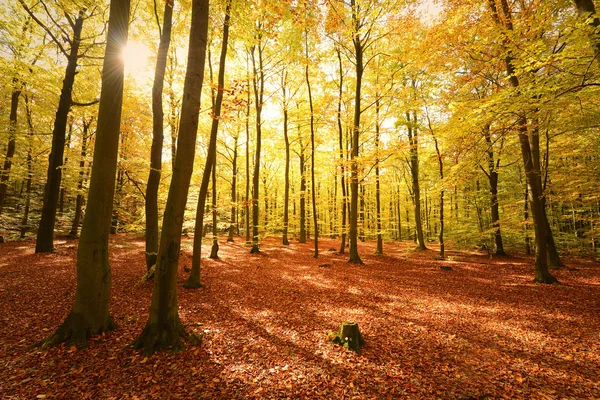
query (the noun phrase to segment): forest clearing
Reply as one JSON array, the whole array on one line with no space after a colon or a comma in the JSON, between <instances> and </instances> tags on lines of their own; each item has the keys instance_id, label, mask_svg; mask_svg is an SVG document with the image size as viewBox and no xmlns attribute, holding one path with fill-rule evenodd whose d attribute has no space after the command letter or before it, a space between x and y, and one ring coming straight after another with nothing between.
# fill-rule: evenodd
<instances>
[{"instance_id":1,"label":"forest clearing","mask_svg":"<svg viewBox=\"0 0 600 400\"><path fill-rule=\"evenodd\" d=\"M122 234L111 237L112 295L110 310L119 328L90 340L89 347L79 350L65 344L46 350L31 347L59 325L71 304L75 288L75 240L58 239L56 254L34 254L33 242L14 242L0 245L3 256L0 263L1 353L0 392L3 398L95 398L321 399L395 399L404 398L427 399L579 399L600 397L599 297L600 270L596 261L583 258L566 258L568 267L555 272L562 285L538 285L531 282L531 256L489 257L487 253L448 251L448 260L437 260L435 251L415 252L412 241L386 244L386 255L374 255L375 242L360 243L365 265L347 264L346 256L324 250L318 260L312 258L311 246L294 241L287 248L273 238L265 240L261 254L250 255L242 239L221 245L221 259L203 262L202 276L206 288L180 291L180 317L187 328L203 335L202 343L178 353L160 352L148 357L129 347L147 320L152 284L139 282L145 270L142 237ZM358 322L366 343L360 355L329 342L326 335L348 319ZM184 282L183 266L191 264L191 240L183 240L178 285ZM335 247L337 240L323 239L323 250ZM439 268L442 264L453 267L448 272Z\"/></svg>"}]
</instances>

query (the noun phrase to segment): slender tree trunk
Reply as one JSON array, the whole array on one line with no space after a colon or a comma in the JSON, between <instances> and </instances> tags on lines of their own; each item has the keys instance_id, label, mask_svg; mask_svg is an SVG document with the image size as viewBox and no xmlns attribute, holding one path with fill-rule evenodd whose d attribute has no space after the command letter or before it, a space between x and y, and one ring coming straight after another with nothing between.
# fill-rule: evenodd
<instances>
[{"instance_id":1,"label":"slender tree trunk","mask_svg":"<svg viewBox=\"0 0 600 400\"><path fill-rule=\"evenodd\" d=\"M87 154L87 149L89 134L89 129L94 119L93 118L87 121L83 119L83 128L81 148L81 156L79 164L79 169L78 190L77 194L74 218L69 236L75 238L78 236L79 227L81 219L82 209L84 198L83 192L85 168L85 161Z\"/></svg>"},{"instance_id":2,"label":"slender tree trunk","mask_svg":"<svg viewBox=\"0 0 600 400\"><path fill-rule=\"evenodd\" d=\"M524 217L525 225L524 223L525 239L525 252L528 256L529 255L531 254L531 243L529 235L529 229L528 225L529 221L529 210L528 189L527 184L525 184L524 207Z\"/></svg>"},{"instance_id":3,"label":"slender tree trunk","mask_svg":"<svg viewBox=\"0 0 600 400\"><path fill-rule=\"evenodd\" d=\"M376 94L376 113L375 128L376 132L375 139L376 165L375 169L376 185L376 215L377 243L376 254L383 254L382 224L381 221L381 203L380 170L379 150L380 130L379 122L380 106L380 98L379 94Z\"/></svg>"},{"instance_id":4,"label":"slender tree trunk","mask_svg":"<svg viewBox=\"0 0 600 400\"><path fill-rule=\"evenodd\" d=\"M362 78L364 70L363 59L364 44L360 33L359 18L355 0L351 0L352 17L353 27L353 41L355 53L355 64L356 80L354 110L354 116L352 134L351 171L351 180L350 184L351 190L350 209L349 258L348 262L352 263L363 264L358 252L358 201L359 193L358 170L359 142L361 110L361 102Z\"/></svg>"},{"instance_id":5,"label":"slender tree trunk","mask_svg":"<svg viewBox=\"0 0 600 400\"><path fill-rule=\"evenodd\" d=\"M282 76L283 111L283 128L285 148L285 162L284 205L283 224L282 245L289 245L288 233L289 227L289 203L290 181L290 144L288 130L288 103L286 87L287 83L287 70L283 70Z\"/></svg>"},{"instance_id":6,"label":"slender tree trunk","mask_svg":"<svg viewBox=\"0 0 600 400\"><path fill-rule=\"evenodd\" d=\"M86 344L89 337L115 328L116 326L109 313L109 304L111 280L111 270L109 262L108 240L115 185L123 93L124 68L121 53L122 46L127 43L130 1L126 0L111 0L107 43L102 74L101 100L99 105L96 142L90 188L90 197L79 243L77 258L77 283L75 297L71 310L63 324L51 335L42 342L43 347L51 346L65 341L80 344Z\"/></svg>"},{"instance_id":7,"label":"slender tree trunk","mask_svg":"<svg viewBox=\"0 0 600 400\"><path fill-rule=\"evenodd\" d=\"M426 250L427 248L425 244L422 223L421 213L420 194L419 171L418 146L418 134L416 126L416 115L413 115L413 118L411 122L411 114L410 111L406 113L407 123L407 128L410 145L410 167L412 182L412 187L414 203L415 224L417 248L420 250Z\"/></svg>"},{"instance_id":8,"label":"slender tree trunk","mask_svg":"<svg viewBox=\"0 0 600 400\"><path fill-rule=\"evenodd\" d=\"M6 196L9 176L16 147L17 117L18 104L21 93L20 84L18 79L14 77L13 82L13 90L11 94L11 105L9 117L9 138L5 160L0 176L0 215L2 212Z\"/></svg>"},{"instance_id":9,"label":"slender tree trunk","mask_svg":"<svg viewBox=\"0 0 600 400\"><path fill-rule=\"evenodd\" d=\"M318 258L319 253L318 244L319 233L318 224L318 219L316 199L315 178L315 139L314 116L313 101L310 81L309 76L309 66L308 59L309 61L308 40L308 31L305 29L305 53L307 62L305 66L305 78L307 86L309 99L310 124L311 158L311 186L312 208L314 231L314 258Z\"/></svg>"},{"instance_id":10,"label":"slender tree trunk","mask_svg":"<svg viewBox=\"0 0 600 400\"><path fill-rule=\"evenodd\" d=\"M245 195L245 239L246 245L251 245L250 226L250 151L249 149L250 137L250 84L249 74L248 72L247 84L248 90L247 94L246 119L246 141L245 146L246 158L245 162L246 170Z\"/></svg>"},{"instance_id":11,"label":"slender tree trunk","mask_svg":"<svg viewBox=\"0 0 600 400\"><path fill-rule=\"evenodd\" d=\"M150 169L147 183L145 203L146 229L145 253L146 265L148 271L156 262L158 250L159 226L158 195L162 166L162 156L164 136L163 127L164 114L162 103L166 66L171 37L172 19L174 0L165 2L163 18L163 30L160 35L160 39L154 77L152 92L153 134L150 157Z\"/></svg>"},{"instance_id":12,"label":"slender tree trunk","mask_svg":"<svg viewBox=\"0 0 600 400\"><path fill-rule=\"evenodd\" d=\"M216 168L216 153L213 161L212 176L212 243L211 252L209 258L214 259L218 259L218 252L219 248L218 241L218 232L217 203L217 191Z\"/></svg>"},{"instance_id":13,"label":"slender tree trunk","mask_svg":"<svg viewBox=\"0 0 600 400\"><path fill-rule=\"evenodd\" d=\"M228 42L231 5L231 0L228 0L226 8L223 29L223 35L218 76L217 88L217 92L213 110L211 130L206 161L201 183L196 214L191 272L183 287L189 289L202 287L200 279L201 253L201 249L204 226L204 215L209 182L212 171L216 163L216 151L218 127L221 113L221 108L224 92L224 82L226 61ZM206 11L204 7L208 8L208 0L194 0L199 2L199 10ZM206 49L205 37L203 37L201 42L196 45L202 46ZM201 60L204 65L206 56L203 51L201 56ZM204 24L204 15L198 22L198 24ZM180 145L181 141L178 144L179 152L183 151ZM183 127L183 117L180 126ZM206 28L202 25L202 31ZM197 118L195 122L197 128Z\"/></svg>"},{"instance_id":14,"label":"slender tree trunk","mask_svg":"<svg viewBox=\"0 0 600 400\"><path fill-rule=\"evenodd\" d=\"M261 144L262 124L262 119L261 117L263 104L265 79L263 65L263 52L262 33L257 36L258 44L253 47L251 52L253 69L253 83L255 98L256 124L256 134L255 161L253 178L252 197L252 244L251 253L259 253L259 193L260 171ZM255 49L258 53L258 67L255 56Z\"/></svg>"},{"instance_id":15,"label":"slender tree trunk","mask_svg":"<svg viewBox=\"0 0 600 400\"><path fill-rule=\"evenodd\" d=\"M547 216L546 205L546 197L544 193L542 200L544 211L544 222L546 226L546 236L548 256L548 266L554 268L559 268L564 266L560 257L554 240L554 236ZM539 126L539 121L537 117L532 119L531 125L532 125L529 137L531 148L534 169L539 174L541 182L542 170L542 166L540 160ZM542 183L542 190L545 194L545 185Z\"/></svg>"},{"instance_id":16,"label":"slender tree trunk","mask_svg":"<svg viewBox=\"0 0 600 400\"><path fill-rule=\"evenodd\" d=\"M345 168L345 152L344 139L341 111L342 113L343 91L343 86L344 82L343 75L343 67L341 55L341 50L336 45L336 54L338 59L339 71L339 91L338 96L337 119L339 143L340 175L342 195L342 201L341 240L339 253L344 255L346 243L347 200L346 181L345 177L346 173Z\"/></svg>"},{"instance_id":17,"label":"slender tree trunk","mask_svg":"<svg viewBox=\"0 0 600 400\"><path fill-rule=\"evenodd\" d=\"M239 131L234 138L234 151L232 163L232 173L231 196L232 205L231 210L231 222L230 224L227 242L234 242L234 236L237 225L237 220L236 216L237 210L237 169L238 147Z\"/></svg>"},{"instance_id":18,"label":"slender tree trunk","mask_svg":"<svg viewBox=\"0 0 600 400\"><path fill-rule=\"evenodd\" d=\"M530 206L534 224L536 248L536 255L535 268L536 272L534 280L535 282L552 284L557 282L556 278L550 274L548 269L547 252L547 242L545 216L543 200L543 192L540 173L535 169L532 151L528 135L527 120L526 116L520 116L517 121L519 130L518 134L527 182L529 194ZM504 17L501 21L498 14L495 0L488 0L492 15L497 24L502 26L509 31L513 31L511 16L508 4L506 0L500 0ZM515 73L512 56L509 51L505 57L506 70L510 85L514 88L519 88L519 81Z\"/></svg>"},{"instance_id":19,"label":"slender tree trunk","mask_svg":"<svg viewBox=\"0 0 600 400\"><path fill-rule=\"evenodd\" d=\"M306 176L305 174L306 170L305 161L304 146L301 135L299 134L300 153L299 157L300 175L300 211L299 215L300 221L299 243L306 243L307 238L306 227L306 193L307 189L306 184Z\"/></svg>"},{"instance_id":20,"label":"slender tree trunk","mask_svg":"<svg viewBox=\"0 0 600 400\"><path fill-rule=\"evenodd\" d=\"M499 161L495 160L493 145L490 131L490 127L489 125L484 128L484 135L487 147L488 170L486 173L490 187L491 224L494 230L495 250L495 255L500 256L505 256L507 255L503 247L503 243L500 226L499 206L498 197L498 169Z\"/></svg>"},{"instance_id":21,"label":"slender tree trunk","mask_svg":"<svg viewBox=\"0 0 600 400\"><path fill-rule=\"evenodd\" d=\"M163 221L150 310L149 318L143 331L133 344L134 348L143 348L146 354L151 354L158 349L180 350L183 346L182 339L190 338L180 320L178 312L177 275L184 212L188 194L195 153L200 103L206 56L208 30L209 0L193 0L187 68L184 86L175 168L172 175ZM198 339L194 335L190 339Z\"/></svg>"},{"instance_id":22,"label":"slender tree trunk","mask_svg":"<svg viewBox=\"0 0 600 400\"><path fill-rule=\"evenodd\" d=\"M83 23L83 11L81 11L73 27L73 36L64 79L55 119L52 137L52 146L49 160L42 212L36 243L36 253L45 253L54 251L53 239L59 193L61 183L67 121L72 101L72 93L76 72L81 34Z\"/></svg>"},{"instance_id":23,"label":"slender tree trunk","mask_svg":"<svg viewBox=\"0 0 600 400\"><path fill-rule=\"evenodd\" d=\"M24 240L28 227L28 221L30 209L31 197L31 190L33 174L33 161L32 157L34 129L32 119L31 106L29 102L29 97L25 95L25 107L28 130L27 166L26 192L25 197L25 204L23 216L21 220L20 233L20 238Z\"/></svg>"}]
</instances>

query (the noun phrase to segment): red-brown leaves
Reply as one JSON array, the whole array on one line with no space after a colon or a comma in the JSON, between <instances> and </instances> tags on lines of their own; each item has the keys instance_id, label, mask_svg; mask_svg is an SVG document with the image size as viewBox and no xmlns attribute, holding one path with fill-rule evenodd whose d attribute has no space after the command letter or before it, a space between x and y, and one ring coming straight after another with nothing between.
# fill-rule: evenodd
<instances>
[{"instance_id":1,"label":"red-brown leaves","mask_svg":"<svg viewBox=\"0 0 600 400\"><path fill-rule=\"evenodd\" d=\"M486 255L450 252L448 261L435 260L436 251L412 252L412 243L384 245L387 256L373 256L373 243L359 244L364 265L347 264L347 256L324 250L339 247L336 241L321 239L321 258L312 259L312 244L281 246L278 238L264 240L259 255L249 255L241 239L232 244L222 241L219 260L202 259L202 280L206 287L197 291L180 291L180 316L187 329L204 335L202 345L174 354L163 352L147 358L126 346L139 334L147 317L152 283L141 285L138 280L145 271L142 238L120 235L111 237L113 277L111 312L120 329L90 340L90 347L79 351L63 345L49 350L27 348L43 338L62 321L69 309L75 286L75 241L57 242L58 254L33 255L33 243L9 243L0 245L0 363L0 397L53 398L256 398L453 398L580 398L600 396L599 301L600 270L597 263L589 260L567 260L571 268L555 272L563 286L532 284L532 259L519 257L491 259ZM367 343L359 356L327 341L327 334L349 319L358 322ZM189 264L191 241L183 241L179 284L186 278L182 265ZM441 265L452 266L452 270L440 270Z\"/></svg>"}]
</instances>

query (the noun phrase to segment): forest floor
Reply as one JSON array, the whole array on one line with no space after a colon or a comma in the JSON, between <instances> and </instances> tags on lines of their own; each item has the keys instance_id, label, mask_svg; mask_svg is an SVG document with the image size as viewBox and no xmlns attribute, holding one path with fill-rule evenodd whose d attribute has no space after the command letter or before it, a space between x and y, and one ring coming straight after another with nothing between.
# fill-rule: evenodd
<instances>
[{"instance_id":1,"label":"forest floor","mask_svg":"<svg viewBox=\"0 0 600 400\"><path fill-rule=\"evenodd\" d=\"M202 278L205 288L191 291L180 288L187 276L182 267L191 263L191 238L183 239L179 278L180 317L190 332L203 333L203 343L179 353L161 352L148 358L127 346L139 335L148 317L152 283L140 283L144 270L144 240L137 235L111 235L112 294L111 311L120 328L93 339L85 350L63 345L47 350L29 347L54 331L69 312L75 290L76 240L57 239L55 254L34 254L35 242L11 242L0 245L0 399L30 399L34 398L95 399L205 398L212 399L418 399L560 399L600 398L600 264L592 259L566 258L567 268L553 272L561 285L533 284L532 258L521 256L492 258L482 253L449 251L447 261L436 260L436 251L414 252L412 242L386 242L384 256L374 255L374 242L360 243L359 248L364 265L347 264L347 256L335 253L340 241L322 238L320 258L313 259L312 243L281 246L277 237L264 240L259 255L251 255L240 237L236 243L220 243L220 260L203 259ZM336 331L342 321L357 321L367 344L359 355L327 341L328 332ZM208 256L209 246L204 245L203 256Z\"/></svg>"}]
</instances>

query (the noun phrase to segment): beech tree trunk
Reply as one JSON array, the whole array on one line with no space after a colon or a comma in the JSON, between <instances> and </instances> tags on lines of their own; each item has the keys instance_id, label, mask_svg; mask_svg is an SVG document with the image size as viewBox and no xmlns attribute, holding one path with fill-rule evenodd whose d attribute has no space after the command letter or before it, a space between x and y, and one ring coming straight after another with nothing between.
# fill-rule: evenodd
<instances>
[{"instance_id":1,"label":"beech tree trunk","mask_svg":"<svg viewBox=\"0 0 600 400\"><path fill-rule=\"evenodd\" d=\"M146 266L148 270L156 263L158 249L159 227L158 195L162 166L162 156L164 137L163 127L164 121L164 114L162 103L167 58L171 39L172 18L174 1L166 1L163 16L163 29L161 33L155 70L152 92L153 134L150 157L150 169L147 183L145 203L146 229L145 252Z\"/></svg>"},{"instance_id":2,"label":"beech tree trunk","mask_svg":"<svg viewBox=\"0 0 600 400\"><path fill-rule=\"evenodd\" d=\"M410 146L410 167L412 183L412 188L414 204L415 224L417 249L422 250L426 250L427 248L425 244L422 223L421 213L420 194L419 171L418 146L418 134L416 126L416 115L413 115L413 119L411 121L411 114L409 110L406 114L407 124L407 128Z\"/></svg>"},{"instance_id":3,"label":"beech tree trunk","mask_svg":"<svg viewBox=\"0 0 600 400\"><path fill-rule=\"evenodd\" d=\"M246 245L251 245L250 226L250 202L251 204L250 195L250 151L249 149L250 141L250 85L249 73L248 71L247 84L248 90L247 94L246 119L246 140L245 147L246 159L245 163L246 171L245 198L245 205L244 209L245 219L245 241Z\"/></svg>"},{"instance_id":4,"label":"beech tree trunk","mask_svg":"<svg viewBox=\"0 0 600 400\"><path fill-rule=\"evenodd\" d=\"M218 241L218 229L217 222L218 224L217 211L217 190L216 183L217 185L216 174L216 153L213 161L212 176L212 239L212 243L211 252L209 258L214 259L218 259L218 252L219 248Z\"/></svg>"},{"instance_id":5,"label":"beech tree trunk","mask_svg":"<svg viewBox=\"0 0 600 400\"><path fill-rule=\"evenodd\" d=\"M283 100L283 129L285 148L285 156L284 199L283 229L282 240L283 245L289 245L288 233L289 227L289 203L290 181L290 144L288 131L289 127L288 120L288 102L286 85L287 87L287 70L282 71L282 81L281 81Z\"/></svg>"},{"instance_id":6,"label":"beech tree trunk","mask_svg":"<svg viewBox=\"0 0 600 400\"><path fill-rule=\"evenodd\" d=\"M262 129L262 118L261 118L264 96L265 76L263 62L263 52L262 33L259 33L257 37L258 44L252 47L253 84L255 99L256 125L256 135L255 160L252 187L252 244L251 253L256 253L260 252L258 243L259 239L259 194L260 172L261 143ZM258 54L258 66L255 54L256 50Z\"/></svg>"},{"instance_id":7,"label":"beech tree trunk","mask_svg":"<svg viewBox=\"0 0 600 400\"><path fill-rule=\"evenodd\" d=\"M495 159L493 145L490 131L490 127L489 125L484 128L484 135L487 145L488 171L484 171L488 179L490 187L490 197L491 219L491 223L494 230L495 250L495 255L500 256L505 256L507 255L503 247L503 242L500 227L499 204L497 194L498 196L498 178L499 176L498 169L500 161Z\"/></svg>"},{"instance_id":8,"label":"beech tree trunk","mask_svg":"<svg viewBox=\"0 0 600 400\"><path fill-rule=\"evenodd\" d=\"M202 287L200 279L201 253L201 249L204 225L204 215L209 182L211 174L216 162L216 149L218 128L224 91L224 83L225 69L229 32L229 26L231 6L231 0L228 0L226 8L223 29L223 35L218 76L218 85L216 97L213 106L213 117L206 161L201 183L196 212L196 218L194 232L194 238L191 273L184 285L184 288L197 288ZM206 47L205 37L200 45ZM203 65L206 57L203 52L202 57ZM178 151L181 152L182 150L178 143ZM202 11L204 11L204 4L201 4ZM183 117L182 122L179 126L183 126ZM196 127L198 122L196 118Z\"/></svg>"},{"instance_id":9,"label":"beech tree trunk","mask_svg":"<svg viewBox=\"0 0 600 400\"><path fill-rule=\"evenodd\" d=\"M231 196L232 205L231 210L231 218L228 236L227 242L234 242L234 236L237 225L237 220L236 216L237 212L237 169L238 147L238 141L239 137L237 132L234 138L234 151L232 163L232 173Z\"/></svg>"},{"instance_id":10,"label":"beech tree trunk","mask_svg":"<svg viewBox=\"0 0 600 400\"><path fill-rule=\"evenodd\" d=\"M16 147L17 115L19 99L21 94L20 83L17 78L13 78L13 90L11 94L11 105L9 117L9 139L4 164L0 176L0 214L2 213L8 186L8 180L10 176L10 172Z\"/></svg>"},{"instance_id":11,"label":"beech tree trunk","mask_svg":"<svg viewBox=\"0 0 600 400\"><path fill-rule=\"evenodd\" d=\"M87 210L82 229L77 256L77 284L75 298L70 312L63 324L51 335L42 342L43 347L51 346L65 341L84 345L89 337L116 328L108 309L110 295L111 277L108 243L115 185L123 93L124 67L121 52L122 46L127 43L130 0L111 0L108 27L107 43L102 72L102 87L98 114L97 135Z\"/></svg>"},{"instance_id":12,"label":"beech tree trunk","mask_svg":"<svg viewBox=\"0 0 600 400\"><path fill-rule=\"evenodd\" d=\"M299 155L300 177L300 206L299 219L300 223L299 242L302 243L306 243L307 238L306 227L306 193L307 189L306 184L306 169L305 162L304 146L301 135L299 134L300 153Z\"/></svg>"},{"instance_id":13,"label":"beech tree trunk","mask_svg":"<svg viewBox=\"0 0 600 400\"><path fill-rule=\"evenodd\" d=\"M359 16L355 0L351 0L351 6L353 29L353 42L355 53L355 66L356 80L353 123L351 147L351 173L350 186L351 190L350 209L349 253L349 258L348 262L352 263L363 264L358 252L358 202L359 193L358 170L359 143L361 111L361 100L362 80L364 69L363 60L364 44L360 32Z\"/></svg>"},{"instance_id":14,"label":"beech tree trunk","mask_svg":"<svg viewBox=\"0 0 600 400\"><path fill-rule=\"evenodd\" d=\"M529 140L527 118L524 116L520 116L517 121L518 125L518 134L524 165L524 169L527 180L531 213L533 217L536 247L535 274L534 282L553 284L557 282L557 279L551 275L548 269L547 250L547 243L545 215L543 200L543 191L540 173L535 169L533 156ZM496 23L509 31L513 30L510 10L506 0L500 0L502 11L504 15L503 20L499 17L496 5L495 0L488 0L491 12ZM510 85L514 88L519 88L519 81L513 65L513 59L509 51L505 58L506 70Z\"/></svg>"},{"instance_id":15,"label":"beech tree trunk","mask_svg":"<svg viewBox=\"0 0 600 400\"><path fill-rule=\"evenodd\" d=\"M379 116L380 112L380 97L378 92L376 95L376 110L375 128L376 132L375 137L375 150L376 154L375 165L376 191L376 218L377 240L376 254L383 254L382 224L381 221L381 199L380 176L379 144L380 136Z\"/></svg>"},{"instance_id":16,"label":"beech tree trunk","mask_svg":"<svg viewBox=\"0 0 600 400\"><path fill-rule=\"evenodd\" d=\"M52 137L52 144L47 173L47 179L45 187L42 213L36 241L36 253L45 253L54 251L53 238L57 210L57 206L61 183L66 130L68 115L72 102L72 93L76 72L81 35L83 23L83 11L80 12L73 27L73 36L64 79L55 119Z\"/></svg>"},{"instance_id":17,"label":"beech tree trunk","mask_svg":"<svg viewBox=\"0 0 600 400\"><path fill-rule=\"evenodd\" d=\"M344 138L341 111L342 113L343 91L343 86L344 82L343 75L343 67L341 55L341 50L336 45L336 52L339 68L339 91L338 96L337 119L339 146L340 172L340 176L342 196L342 202L341 237L339 254L344 254L345 252L346 241L347 201L345 161L345 153Z\"/></svg>"},{"instance_id":18,"label":"beech tree trunk","mask_svg":"<svg viewBox=\"0 0 600 400\"><path fill-rule=\"evenodd\" d=\"M29 98L26 94L25 99L25 107L28 130L27 166L26 190L25 197L25 204L23 216L21 220L20 233L20 238L24 240L28 227L28 222L31 200L31 190L33 174L33 159L32 157L34 129L32 119L31 107L29 102Z\"/></svg>"},{"instance_id":19,"label":"beech tree trunk","mask_svg":"<svg viewBox=\"0 0 600 400\"><path fill-rule=\"evenodd\" d=\"M318 258L319 253L318 244L319 233L318 224L318 219L316 199L315 176L315 138L314 115L313 103L311 87L309 76L309 68L308 31L305 29L305 53L307 62L305 66L305 78L307 86L309 99L310 124L311 158L311 185L312 207L314 235L314 258Z\"/></svg>"},{"instance_id":20,"label":"beech tree trunk","mask_svg":"<svg viewBox=\"0 0 600 400\"><path fill-rule=\"evenodd\" d=\"M85 168L85 159L87 155L87 149L88 139L90 136L89 129L94 119L93 117L89 120L83 119L82 123L83 127L81 149L81 156L79 166L78 190L77 194L74 218L69 236L75 238L78 236L79 226L80 225L84 196L83 192Z\"/></svg>"},{"instance_id":21,"label":"beech tree trunk","mask_svg":"<svg viewBox=\"0 0 600 400\"><path fill-rule=\"evenodd\" d=\"M183 348L182 338L197 342L196 337L188 335L180 320L178 312L177 275L183 220L192 172L195 153L201 95L205 66L208 30L209 0L193 0L187 67L185 79L175 166L172 176L165 210L157 260L149 319L143 331L133 344L134 348L142 348L146 354L151 354L158 349L178 350Z\"/></svg>"}]
</instances>

